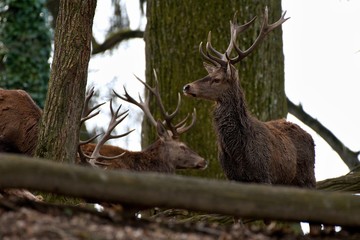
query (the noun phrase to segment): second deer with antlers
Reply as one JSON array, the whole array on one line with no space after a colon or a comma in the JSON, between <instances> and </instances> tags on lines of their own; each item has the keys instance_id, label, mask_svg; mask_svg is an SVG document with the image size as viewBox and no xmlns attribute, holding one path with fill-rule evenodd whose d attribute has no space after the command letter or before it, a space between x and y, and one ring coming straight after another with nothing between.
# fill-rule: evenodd
<instances>
[{"instance_id":1,"label":"second deer with antlers","mask_svg":"<svg viewBox=\"0 0 360 240\"><path fill-rule=\"evenodd\" d=\"M164 122L155 120L149 108L148 101L143 102L140 97L140 103L129 95L124 87L125 93L123 97L114 91L115 95L124 100L137 106L142 109L145 115L157 129L158 139L152 144L142 151L138 152L128 151L118 147L104 144L108 139L125 136L130 132L117 136L112 136L111 132L126 116L126 112L119 114L120 106L115 112L112 107L112 102L110 102L110 106L112 118L107 131L101 139L98 144L90 144L84 141L80 149L80 153L83 159L87 158L91 165L100 165L105 166L110 169L126 169L136 171L152 171L172 173L177 169L202 169L206 168L207 164L206 160L200 156L185 144L179 140L179 136L190 129L194 125L196 118L196 113L194 109L192 122L188 125L186 125L187 118L176 124L171 123L179 110L181 102L180 94L177 107L172 114L168 114L165 109L160 96L156 74L154 71L156 84L153 88L138 78L137 78L151 93L155 97L162 114L164 118ZM99 105L83 113L83 121L97 114L91 114Z\"/></svg>"},{"instance_id":2,"label":"second deer with antlers","mask_svg":"<svg viewBox=\"0 0 360 240\"><path fill-rule=\"evenodd\" d=\"M314 164L315 158L314 143L312 137L298 126L285 120L277 120L266 122L261 122L250 114L246 106L244 94L239 82L238 72L234 65L250 54L259 44L267 34L279 26L287 20L284 13L278 21L272 24L268 24L268 12L265 8L263 23L258 37L249 49L243 51L237 47L236 40L237 34L243 32L254 22L255 18L243 25L237 25L236 20L230 22L231 38L228 48L223 54L214 49L211 44L211 35L209 35L205 54L200 43L200 52L205 61L204 65L208 73L206 77L185 85L183 90L185 95L215 101L214 117L215 129L217 133L219 152L219 160L227 178L238 181L288 185L311 188L315 188ZM236 58L230 58L233 47L237 54Z\"/></svg>"}]
</instances>

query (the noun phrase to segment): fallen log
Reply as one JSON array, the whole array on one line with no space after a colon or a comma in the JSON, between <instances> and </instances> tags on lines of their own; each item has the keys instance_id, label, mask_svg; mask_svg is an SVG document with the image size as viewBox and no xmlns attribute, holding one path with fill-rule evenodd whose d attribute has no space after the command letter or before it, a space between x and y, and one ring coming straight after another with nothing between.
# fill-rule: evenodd
<instances>
[{"instance_id":1,"label":"fallen log","mask_svg":"<svg viewBox=\"0 0 360 240\"><path fill-rule=\"evenodd\" d=\"M0 188L23 188L60 194L68 196L90 199L101 202L109 202L131 204L150 207L178 208L250 218L296 221L315 222L334 225L360 227L360 198L349 193L337 192L331 192L265 185L247 184L233 182L154 173L138 173L126 171L109 171L78 166L16 155L0 154Z\"/></svg>"},{"instance_id":2,"label":"fallen log","mask_svg":"<svg viewBox=\"0 0 360 240\"><path fill-rule=\"evenodd\" d=\"M343 191L355 193L360 193L360 171L355 171L357 172L351 172L345 175L339 177L326 179L321 181L317 181L317 189L321 190L332 191Z\"/></svg>"}]
</instances>

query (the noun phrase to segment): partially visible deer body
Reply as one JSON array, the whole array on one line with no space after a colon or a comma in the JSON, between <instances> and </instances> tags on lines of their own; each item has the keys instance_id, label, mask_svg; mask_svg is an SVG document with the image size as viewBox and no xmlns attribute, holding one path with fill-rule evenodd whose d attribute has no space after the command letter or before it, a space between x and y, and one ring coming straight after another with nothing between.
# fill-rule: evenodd
<instances>
[{"instance_id":1,"label":"partially visible deer body","mask_svg":"<svg viewBox=\"0 0 360 240\"><path fill-rule=\"evenodd\" d=\"M38 127L37 125L42 113L41 109L35 103L28 93L22 90L6 90L0 88L0 152L21 153L31 156L35 149L35 144L31 144L37 142L37 135ZM40 198L34 195L30 192L24 189L0 189L0 195L10 195L34 201L40 201Z\"/></svg>"},{"instance_id":2,"label":"partially visible deer body","mask_svg":"<svg viewBox=\"0 0 360 240\"><path fill-rule=\"evenodd\" d=\"M315 188L315 182L314 167L315 159L314 142L311 136L297 125L283 120L277 120L266 122L261 122L250 114L246 106L244 93L239 82L238 71L233 65L246 57L255 49L268 33L279 26L287 20L284 13L278 21L272 24L268 24L268 12L265 8L263 23L258 37L249 49L242 51L236 45L236 34L243 32L254 22L255 18L243 25L237 25L236 20L230 22L231 36L230 43L225 53L223 54L214 49L211 44L211 35L209 35L205 54L201 42L200 52L205 61L204 65L208 73L206 77L185 85L183 91L184 95L215 101L215 108L213 113L215 129L217 134L219 150L219 159L222 167L228 179L244 182L251 182L271 184L289 185L308 188ZM238 55L232 59L230 55L233 47Z\"/></svg>"},{"instance_id":3,"label":"partially visible deer body","mask_svg":"<svg viewBox=\"0 0 360 240\"><path fill-rule=\"evenodd\" d=\"M123 97L114 91L115 95L123 100L133 104L141 108L150 121L157 128L158 139L152 144L143 150L138 152L129 151L109 145L103 145L108 140L115 137L121 137L129 133L117 136L113 136L109 133L127 116L121 117L127 112L119 114L120 107L114 112L111 102L110 105L112 116L108 129L98 144L86 144L80 147L83 153L79 154L85 156L92 165L102 165L109 169L126 169L136 171L151 171L173 173L177 169L202 169L206 168L207 164L206 160L200 156L185 144L179 140L179 136L190 129L194 124L196 119L196 115L194 110L192 122L186 126L187 117L178 124L175 125L171 122L179 110L181 102L180 94L177 107L172 114L168 114L165 109L160 96L157 79L156 80L156 86L152 88L144 82L139 79L138 80L155 96L164 118L164 123L155 120L151 113L148 105L148 101L143 102L140 97L140 102L138 102L128 94L124 87L125 93ZM91 113L83 113L84 119Z\"/></svg>"},{"instance_id":4,"label":"partially visible deer body","mask_svg":"<svg viewBox=\"0 0 360 240\"><path fill-rule=\"evenodd\" d=\"M37 140L38 128L38 122L40 119L42 112L27 92L20 90L10 90L0 89L0 152L23 153L23 154L32 155L35 149L35 144Z\"/></svg>"}]
</instances>

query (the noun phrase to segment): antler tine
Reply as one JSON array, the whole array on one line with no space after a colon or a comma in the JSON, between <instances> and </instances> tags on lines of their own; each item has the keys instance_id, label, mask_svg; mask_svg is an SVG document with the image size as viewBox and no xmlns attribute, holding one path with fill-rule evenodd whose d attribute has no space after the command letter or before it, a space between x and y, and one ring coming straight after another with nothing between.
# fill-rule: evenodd
<instances>
[{"instance_id":1,"label":"antler tine","mask_svg":"<svg viewBox=\"0 0 360 240\"><path fill-rule=\"evenodd\" d=\"M208 35L208 40L206 44L206 56L207 56L209 60L210 58L212 63L215 63L216 66L226 66L227 62L223 59L224 54L223 54L219 52L215 49L212 47L211 42L211 30ZM211 55L210 52L210 51L214 53L216 56Z\"/></svg>"},{"instance_id":2,"label":"antler tine","mask_svg":"<svg viewBox=\"0 0 360 240\"><path fill-rule=\"evenodd\" d=\"M283 13L279 20L272 24L268 24L268 8L266 7L264 12L263 21L260 32L258 36L251 46L247 50L243 51L238 48L234 41L233 44L235 49L238 54L238 56L230 60L232 64L236 63L243 59L247 56L259 45L266 35L279 26L287 20L290 18L285 18L286 11Z\"/></svg>"},{"instance_id":3,"label":"antler tine","mask_svg":"<svg viewBox=\"0 0 360 240\"><path fill-rule=\"evenodd\" d=\"M187 117L182 121L175 126L176 129L179 135L186 132L191 128L193 127L196 121L196 110L194 107L194 110L192 114L192 119L191 123L187 126L186 127L186 122L189 116L188 114Z\"/></svg>"},{"instance_id":4,"label":"antler tine","mask_svg":"<svg viewBox=\"0 0 360 240\"><path fill-rule=\"evenodd\" d=\"M87 106L88 105L90 100L92 97L94 93L94 87L91 87L89 91L86 93L85 97L84 106Z\"/></svg>"},{"instance_id":5,"label":"antler tine","mask_svg":"<svg viewBox=\"0 0 360 240\"><path fill-rule=\"evenodd\" d=\"M153 69L154 78L155 82L154 91L151 92L154 94L154 95L160 108L162 114L166 119L168 116L168 115L166 111L160 95L159 88L159 84L156 71L157 70Z\"/></svg>"},{"instance_id":6,"label":"antler tine","mask_svg":"<svg viewBox=\"0 0 360 240\"><path fill-rule=\"evenodd\" d=\"M180 108L181 102L181 95L182 94L178 93L178 100L176 109L170 114L169 114L166 112L163 114L165 118L166 121L167 119L170 123L171 121L178 113Z\"/></svg>"},{"instance_id":7,"label":"antler tine","mask_svg":"<svg viewBox=\"0 0 360 240\"><path fill-rule=\"evenodd\" d=\"M242 25L238 25L237 20L237 12L235 12L233 19L233 21L230 20L230 35L231 37L230 42L227 49L223 55L223 60L224 60L228 61L232 50L235 45L238 34L239 34L245 31L253 24L257 17L256 16L246 23Z\"/></svg>"},{"instance_id":8,"label":"antler tine","mask_svg":"<svg viewBox=\"0 0 360 240\"><path fill-rule=\"evenodd\" d=\"M180 108L181 102L181 96L179 92L178 94L178 101L176 109L172 112L174 113L168 114L168 113L163 111L164 121L166 126L172 133L174 138L175 138L179 137L180 133L178 132L177 127L179 125L184 125L182 124L181 124L184 120L179 123L175 125L172 124L172 122L174 118L178 113Z\"/></svg>"},{"instance_id":9,"label":"antler tine","mask_svg":"<svg viewBox=\"0 0 360 240\"><path fill-rule=\"evenodd\" d=\"M101 148L105 143L106 142L111 139L123 137L131 133L131 132L135 130L133 129L123 134L117 135L112 135L111 133L117 125L123 121L128 115L128 110L119 114L120 108L121 110L122 105L121 105L114 111L112 104L112 99L110 100L110 104L111 118L108 127L103 136L99 141L90 157L89 163L93 166L99 165L108 165L97 161L100 159L104 159L109 160L121 157L124 153L121 154L116 156L110 157L104 156L100 154L100 150Z\"/></svg>"},{"instance_id":10,"label":"antler tine","mask_svg":"<svg viewBox=\"0 0 360 240\"><path fill-rule=\"evenodd\" d=\"M208 50L206 55L203 51L203 47L202 46L203 42L202 41L199 45L199 51L203 58L208 61L215 65L216 66L221 66L221 64L215 60L213 60L210 56L209 58ZM208 44L208 42L206 45L206 49ZM210 35L210 32L209 33Z\"/></svg>"},{"instance_id":11,"label":"antler tine","mask_svg":"<svg viewBox=\"0 0 360 240\"><path fill-rule=\"evenodd\" d=\"M88 108L89 103L94 94L94 87L92 87L86 94L82 113L80 122L80 126L87 120L92 118L100 113L100 110L99 110L94 113L92 113L93 111L97 109L104 104L105 104L105 102L98 104L95 106L89 109ZM81 162L87 163L86 158L89 158L89 156L84 153L81 149L81 146L91 142L92 141L102 134L97 134L89 139L84 141L79 140L78 149L78 151Z\"/></svg>"},{"instance_id":12,"label":"antler tine","mask_svg":"<svg viewBox=\"0 0 360 240\"><path fill-rule=\"evenodd\" d=\"M93 114L91 114L93 111L97 109L104 104L105 104L105 102L98 104L95 106L89 109L87 108L89 104L90 100L93 96L94 92L94 87L92 87L87 93L85 97L84 105L82 113L81 123L82 123L87 120L99 114L100 110Z\"/></svg>"},{"instance_id":13,"label":"antler tine","mask_svg":"<svg viewBox=\"0 0 360 240\"><path fill-rule=\"evenodd\" d=\"M157 123L155 120L155 119L151 113L148 104L148 102L143 102L143 101L139 94L139 96L140 102L137 102L134 98L129 95L125 87L124 88L124 92L125 92L124 96L119 95L118 93L113 90L114 94L121 99L137 106L144 112L145 116L147 116L152 125L156 127ZM139 80L141 81L140 78Z\"/></svg>"},{"instance_id":14,"label":"antler tine","mask_svg":"<svg viewBox=\"0 0 360 240\"><path fill-rule=\"evenodd\" d=\"M88 158L89 159L92 157L86 154L82 151L81 146L89 143L95 139L102 134L98 134L92 137L87 140L83 141L80 140L78 145L77 150L79 154L80 160L83 163L88 163L86 159Z\"/></svg>"},{"instance_id":15,"label":"antler tine","mask_svg":"<svg viewBox=\"0 0 360 240\"><path fill-rule=\"evenodd\" d=\"M206 55L203 51L202 48L202 44L201 42L199 48L201 54L204 58L206 60L216 65L217 66L226 66L228 61L235 42L238 34L245 31L246 30L252 25L256 18L256 16L248 22L242 25L238 25L237 22L236 18L237 12L235 12L234 16L233 21L230 21L230 27L231 39L229 44L225 53L221 53L215 49L214 48L211 43L211 30L208 35L208 39L206 45ZM211 55L212 52L215 56Z\"/></svg>"},{"instance_id":16,"label":"antler tine","mask_svg":"<svg viewBox=\"0 0 360 240\"><path fill-rule=\"evenodd\" d=\"M161 98L159 88L159 84L157 74L155 69L153 69L155 85L154 87L150 87L147 83L143 81L139 78L136 75L135 77L154 95L160 109L161 113L165 119L166 122L171 121L175 116L179 110L179 106L181 102L181 97L179 93L178 107L175 109L173 113L169 114L167 112L165 109L164 105ZM150 112L147 104L147 109L149 112L150 115ZM170 127L170 125L167 126Z\"/></svg>"},{"instance_id":17,"label":"antler tine","mask_svg":"<svg viewBox=\"0 0 360 240\"><path fill-rule=\"evenodd\" d=\"M208 36L206 47L207 51L208 51L207 54L209 54L209 50L208 52L209 48L219 59L221 59L223 58L223 54L218 51L212 47L211 40L211 31L209 31Z\"/></svg>"}]
</instances>

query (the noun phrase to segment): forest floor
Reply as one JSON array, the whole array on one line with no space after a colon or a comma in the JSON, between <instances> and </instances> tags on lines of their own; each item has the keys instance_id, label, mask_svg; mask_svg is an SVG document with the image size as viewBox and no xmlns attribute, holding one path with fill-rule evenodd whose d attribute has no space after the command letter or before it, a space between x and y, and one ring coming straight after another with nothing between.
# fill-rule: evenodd
<instances>
[{"instance_id":1,"label":"forest floor","mask_svg":"<svg viewBox=\"0 0 360 240\"><path fill-rule=\"evenodd\" d=\"M220 240L236 239L267 240L280 239L284 240L309 239L327 239L331 240L344 239L360 239L360 232L351 234L346 231L341 231L337 233L321 234L317 236L312 236L296 233L288 228L278 227L271 224L265 227L251 226L251 227L238 224L221 224L220 222L203 220L193 221L183 221L173 216L167 215L161 215L145 219L131 218L120 215L114 214L114 211L104 211L100 212L90 208L59 205L31 201L12 197L6 197L0 196L0 239L4 240L13 239L49 239L54 240L58 239L65 240L79 239L83 240L92 239L97 240L124 239L128 240L137 239L145 240L150 239L154 239L158 240L167 239L202 240L211 240L215 239Z\"/></svg>"}]
</instances>

